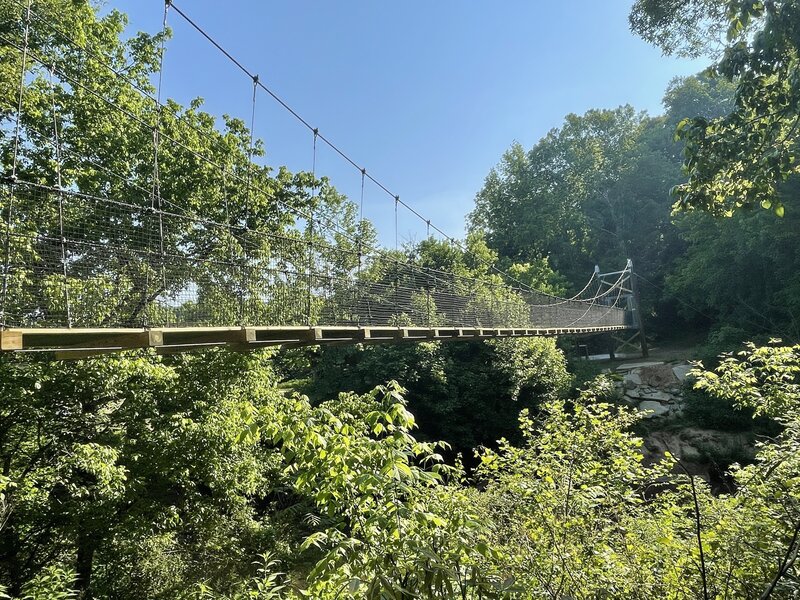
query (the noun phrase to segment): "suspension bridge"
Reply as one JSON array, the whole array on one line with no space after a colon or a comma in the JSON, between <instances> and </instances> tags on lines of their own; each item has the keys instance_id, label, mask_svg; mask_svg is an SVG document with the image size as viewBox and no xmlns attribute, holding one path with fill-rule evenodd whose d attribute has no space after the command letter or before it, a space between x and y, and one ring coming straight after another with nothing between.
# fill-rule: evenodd
<instances>
[{"instance_id":1,"label":"suspension bridge","mask_svg":"<svg viewBox=\"0 0 800 600\"><path fill-rule=\"evenodd\" d=\"M1 108L3 177L1 186L2 294L0 301L0 351L55 352L56 358L75 358L148 346L163 354L220 346L243 350L274 346L416 342L642 331L631 261L622 270L602 275L597 268L581 291L565 299L532 288L448 235L392 191L303 118L171 0L164 4L164 31L152 39L157 59L138 69L133 45L123 54L105 49L102 28L87 24L83 32L65 30L51 4L11 0L0 34L2 57L16 81L3 83ZM167 22L169 15L184 21L249 80L250 127L229 121L222 129L190 107L186 109L161 98ZM259 96L276 102L309 131L313 159L310 172L302 176L273 173L258 162L259 146L253 135ZM381 248L362 211L366 184L386 195L395 216L395 240L398 211L405 211L421 222L431 243L453 248L471 268L451 268L399 248ZM317 148L324 145L354 170L361 183L361 206L343 198L316 172Z\"/></svg>"}]
</instances>

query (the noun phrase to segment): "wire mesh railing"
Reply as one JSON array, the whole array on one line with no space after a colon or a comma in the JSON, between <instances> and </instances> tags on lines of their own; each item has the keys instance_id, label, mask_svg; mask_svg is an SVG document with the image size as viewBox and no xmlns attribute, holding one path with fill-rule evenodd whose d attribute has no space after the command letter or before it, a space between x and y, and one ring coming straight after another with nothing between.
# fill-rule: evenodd
<instances>
[{"instance_id":1,"label":"wire mesh railing","mask_svg":"<svg viewBox=\"0 0 800 600\"><path fill-rule=\"evenodd\" d=\"M15 208L10 222L7 215L0 226L0 237L7 240L3 273L2 319L6 327L143 327L265 325L373 325L580 328L625 326L627 312L618 306L619 292L612 287L597 299L553 301L551 296L395 260L382 253L363 254L304 237L253 231L153 208L143 195L138 202L125 202L39 184L20 181L2 186L4 213L12 203Z\"/></svg>"}]
</instances>

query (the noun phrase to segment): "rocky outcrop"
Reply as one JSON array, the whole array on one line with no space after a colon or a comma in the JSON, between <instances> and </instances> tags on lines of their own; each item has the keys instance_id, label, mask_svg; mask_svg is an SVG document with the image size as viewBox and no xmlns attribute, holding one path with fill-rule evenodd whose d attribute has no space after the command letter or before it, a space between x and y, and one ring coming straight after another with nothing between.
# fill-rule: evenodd
<instances>
[{"instance_id":1,"label":"rocky outcrop","mask_svg":"<svg viewBox=\"0 0 800 600\"><path fill-rule=\"evenodd\" d=\"M653 431L646 437L643 452L646 462L652 463L658 460L667 452L678 458L687 469L701 475L707 470L710 455L728 455L742 452L742 450L755 450L747 433L735 433L692 427L688 427L674 431Z\"/></svg>"},{"instance_id":2,"label":"rocky outcrop","mask_svg":"<svg viewBox=\"0 0 800 600\"><path fill-rule=\"evenodd\" d=\"M670 413L670 406L663 404L659 401L649 400L644 400L639 403L638 408L641 411L645 413L645 418L652 417L657 417L667 415Z\"/></svg>"},{"instance_id":3,"label":"rocky outcrop","mask_svg":"<svg viewBox=\"0 0 800 600\"><path fill-rule=\"evenodd\" d=\"M644 438L642 450L645 464L653 464L663 459L664 455L668 452L680 461L680 467L676 466L674 472L699 476L710 484L712 493L731 493L734 489L732 480L728 471L730 460L721 460L717 457L726 457L737 456L737 462L743 460L748 461L754 458L756 450L748 433L727 432L693 427L686 427L679 430L658 430L649 432Z\"/></svg>"},{"instance_id":4,"label":"rocky outcrop","mask_svg":"<svg viewBox=\"0 0 800 600\"><path fill-rule=\"evenodd\" d=\"M683 414L684 406L683 390L693 365L686 363L638 362L621 364L612 375L615 379L615 386L621 402L642 412L644 419L648 420L642 451L645 462L651 464L661 460L667 452L678 458L681 465L680 470L702 477L712 484L712 489L718 492L729 491L730 480L726 472L731 459L723 460L724 464L718 464L719 457L735 457L750 461L756 452L751 437L746 433L720 431L696 427L678 420Z\"/></svg>"},{"instance_id":5,"label":"rocky outcrop","mask_svg":"<svg viewBox=\"0 0 800 600\"><path fill-rule=\"evenodd\" d=\"M679 415L682 410L682 401L681 386L692 366L688 364L682 364L672 365L661 362L622 363L616 370L620 377L617 381L616 386L625 403L636 408L644 413L644 418L658 418Z\"/></svg>"}]
</instances>

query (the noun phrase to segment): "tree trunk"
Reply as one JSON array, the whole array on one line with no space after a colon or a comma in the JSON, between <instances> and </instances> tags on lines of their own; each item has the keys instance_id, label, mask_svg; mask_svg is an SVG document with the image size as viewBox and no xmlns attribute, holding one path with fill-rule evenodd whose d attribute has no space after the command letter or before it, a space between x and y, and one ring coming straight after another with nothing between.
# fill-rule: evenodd
<instances>
[{"instance_id":1,"label":"tree trunk","mask_svg":"<svg viewBox=\"0 0 800 600\"><path fill-rule=\"evenodd\" d=\"M13 597L21 596L22 591L22 586L24 582L23 567L20 562L19 549L19 541L13 521L13 515L6 524L0 535L0 560L5 564L3 569L8 577L8 587L7 592Z\"/></svg>"},{"instance_id":2,"label":"tree trunk","mask_svg":"<svg viewBox=\"0 0 800 600\"><path fill-rule=\"evenodd\" d=\"M79 529L77 545L76 574L75 585L81 600L91 600L91 592L90 588L94 553L96 548L96 541L83 523Z\"/></svg>"}]
</instances>

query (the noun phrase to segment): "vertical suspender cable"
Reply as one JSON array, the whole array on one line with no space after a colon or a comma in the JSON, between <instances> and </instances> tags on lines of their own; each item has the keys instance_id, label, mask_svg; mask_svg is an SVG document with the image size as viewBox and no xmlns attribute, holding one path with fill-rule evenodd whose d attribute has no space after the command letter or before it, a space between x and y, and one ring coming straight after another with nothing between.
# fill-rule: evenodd
<instances>
[{"instance_id":1,"label":"vertical suspender cable","mask_svg":"<svg viewBox=\"0 0 800 600\"><path fill-rule=\"evenodd\" d=\"M21 63L18 102L14 132L14 144L12 168L10 179L10 188L4 248L4 263L2 293L2 300L0 304L0 326L4 327L8 325L6 316L7 310L7 300L9 280L11 241L11 232L13 225L14 193L15 193L14 184L16 184L19 159L21 128L21 116L23 103L29 44L32 0L28 0L25 16L24 37Z\"/></svg>"},{"instance_id":2,"label":"vertical suspender cable","mask_svg":"<svg viewBox=\"0 0 800 600\"><path fill-rule=\"evenodd\" d=\"M25 16L25 21L23 45L17 112L15 122L14 147L13 154L12 175L11 173L12 180L16 180L17 174L20 144L21 124L21 116L24 94L25 78L29 48L30 27L32 12L32 0L28 0Z\"/></svg>"},{"instance_id":3,"label":"vertical suspender cable","mask_svg":"<svg viewBox=\"0 0 800 600\"><path fill-rule=\"evenodd\" d=\"M399 326L399 254L396 254L395 258L394 281L394 302L395 324ZM394 198L395 201L394 206L394 222L395 244L395 249L396 253L399 253L398 222L398 207L400 200L399 196L397 194Z\"/></svg>"},{"instance_id":4,"label":"vertical suspender cable","mask_svg":"<svg viewBox=\"0 0 800 600\"><path fill-rule=\"evenodd\" d=\"M360 324L362 295L361 290L363 284L361 280L362 263L363 257L363 243L364 227L363 212L365 188L366 172L365 168L360 168L361 178L360 200L359 221L359 231L357 241L357 257L358 261L357 272L357 276L355 286L356 298L355 313L357 324Z\"/></svg>"},{"instance_id":5,"label":"vertical suspender cable","mask_svg":"<svg viewBox=\"0 0 800 600\"><path fill-rule=\"evenodd\" d=\"M398 223L398 207L400 199L399 196L395 196L394 201L395 199L394 206L394 223L395 245L395 250L399 251Z\"/></svg>"},{"instance_id":6,"label":"vertical suspender cable","mask_svg":"<svg viewBox=\"0 0 800 600\"><path fill-rule=\"evenodd\" d=\"M67 326L72 328L72 320L68 276L66 242L64 222L64 202L63 185L61 168L62 156L55 93L54 74L55 68L51 67L49 71L50 88L52 104L53 120L53 132L54 150L57 180L59 231L63 285L63 293Z\"/></svg>"},{"instance_id":7,"label":"vertical suspender cable","mask_svg":"<svg viewBox=\"0 0 800 600\"><path fill-rule=\"evenodd\" d=\"M428 274L425 278L426 304L426 323L429 328L432 324L431 303L431 278ZM426 240L430 240L431 236L430 229L431 227L431 223L430 219L426 219Z\"/></svg>"},{"instance_id":8,"label":"vertical suspender cable","mask_svg":"<svg viewBox=\"0 0 800 600\"><path fill-rule=\"evenodd\" d=\"M166 273L163 210L163 203L160 185L160 174L159 155L162 113L162 89L164 65L165 45L169 8L172 0L165 0L164 6L159 53L159 72L157 86L156 121L153 131L154 157L152 194L151 201L151 208L157 212L158 218L159 253L160 287L158 293L151 298L156 302L158 297L167 290Z\"/></svg>"},{"instance_id":9,"label":"vertical suspender cable","mask_svg":"<svg viewBox=\"0 0 800 600\"><path fill-rule=\"evenodd\" d=\"M315 128L313 130L312 155L312 202L309 212L307 252L308 252L307 265L307 270L306 325L312 326L312 294L314 270L314 197L317 188L316 179L317 142L319 135L319 130Z\"/></svg>"},{"instance_id":10,"label":"vertical suspender cable","mask_svg":"<svg viewBox=\"0 0 800 600\"><path fill-rule=\"evenodd\" d=\"M360 169L361 177L360 202L359 221L363 221L363 215L364 199L365 187L366 171L365 167Z\"/></svg>"},{"instance_id":11,"label":"vertical suspender cable","mask_svg":"<svg viewBox=\"0 0 800 600\"><path fill-rule=\"evenodd\" d=\"M242 239L243 249L243 261L239 294L240 326L244 327L247 323L246 306L246 297L249 284L250 264L249 235L249 225L251 214L251 196L254 164L253 164L255 148L255 121L259 75L252 75L252 82L251 111L246 188Z\"/></svg>"},{"instance_id":12,"label":"vertical suspender cable","mask_svg":"<svg viewBox=\"0 0 800 600\"><path fill-rule=\"evenodd\" d=\"M222 189L225 219L224 221L226 234L224 239L228 247L228 265L229 273L234 271L236 263L234 254L235 226L231 218L229 202L228 183L227 173L229 165L229 162L226 157L222 170ZM211 315L202 315L202 319L210 318ZM226 156L226 150L223 143L223 156Z\"/></svg>"},{"instance_id":13,"label":"vertical suspender cable","mask_svg":"<svg viewBox=\"0 0 800 600\"><path fill-rule=\"evenodd\" d=\"M432 324L431 301L431 289L432 279L431 274L424 274L424 281L426 296L426 323L429 328ZM430 231L430 219L426 219L426 240L430 240L431 236Z\"/></svg>"}]
</instances>

